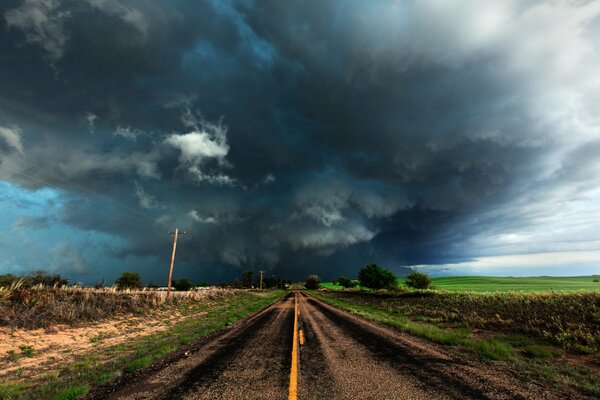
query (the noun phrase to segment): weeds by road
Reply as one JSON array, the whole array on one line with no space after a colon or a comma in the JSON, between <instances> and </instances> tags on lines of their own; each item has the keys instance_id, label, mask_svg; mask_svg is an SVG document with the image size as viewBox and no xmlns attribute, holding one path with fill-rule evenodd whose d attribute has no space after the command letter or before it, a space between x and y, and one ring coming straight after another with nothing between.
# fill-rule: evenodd
<instances>
[{"instance_id":1,"label":"weeds by road","mask_svg":"<svg viewBox=\"0 0 600 400\"><path fill-rule=\"evenodd\" d=\"M113 288L96 289L77 287L47 287L40 285L32 287L24 287L18 283L8 287L0 287L0 326L8 326L12 328L38 328L45 327L55 324L76 324L88 321L98 321L116 315L126 313L140 313L160 307L177 305L222 297L231 294L231 290L223 289L211 289L199 291L173 292L172 300L167 303L166 293L154 290L117 290Z\"/></svg>"},{"instance_id":2,"label":"weeds by road","mask_svg":"<svg viewBox=\"0 0 600 400\"><path fill-rule=\"evenodd\" d=\"M404 293L370 293L351 291L316 291L310 293L325 302L369 319L393 326L400 330L444 345L459 346L488 362L502 362L509 363L520 371L525 379L542 379L554 384L569 385L588 395L600 396L600 364L598 349L600 332L597 319L593 317L599 310L600 294L553 294L546 295L505 293L499 294L439 293L411 291ZM574 354L574 350L584 351L584 355Z\"/></svg>"},{"instance_id":3,"label":"weeds by road","mask_svg":"<svg viewBox=\"0 0 600 400\"><path fill-rule=\"evenodd\" d=\"M75 357L68 363L61 363L54 360L35 366L37 374L32 375L30 369L17 369L1 378L0 385L0 399L73 399L85 393L92 387L151 365L157 358L176 350L199 338L209 334L275 301L283 295L283 291L260 292L242 291L235 292L230 291L218 296L202 296L193 301L182 301L170 306L173 312L181 313L183 317L174 322L170 328L160 332L128 340L115 345L94 347L90 351ZM4 364L19 363L25 356L20 349L15 349L13 354L0 355ZM98 337L96 341L101 342L104 338Z\"/></svg>"}]
</instances>

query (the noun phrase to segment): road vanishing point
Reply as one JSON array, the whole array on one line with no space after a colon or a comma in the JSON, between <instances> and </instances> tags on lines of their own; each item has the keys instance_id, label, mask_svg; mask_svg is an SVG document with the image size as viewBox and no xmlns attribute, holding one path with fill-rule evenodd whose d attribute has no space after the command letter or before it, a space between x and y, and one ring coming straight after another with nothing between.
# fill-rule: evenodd
<instances>
[{"instance_id":1,"label":"road vanishing point","mask_svg":"<svg viewBox=\"0 0 600 400\"><path fill-rule=\"evenodd\" d=\"M302 291L291 291L281 299L268 307L209 336L198 340L184 351L166 357L149 368L99 388L89 394L85 399L245 399L526 399L548 399L563 398L560 392L518 378L515 373L468 357L455 348L440 346L356 316L324 303Z\"/></svg>"}]
</instances>

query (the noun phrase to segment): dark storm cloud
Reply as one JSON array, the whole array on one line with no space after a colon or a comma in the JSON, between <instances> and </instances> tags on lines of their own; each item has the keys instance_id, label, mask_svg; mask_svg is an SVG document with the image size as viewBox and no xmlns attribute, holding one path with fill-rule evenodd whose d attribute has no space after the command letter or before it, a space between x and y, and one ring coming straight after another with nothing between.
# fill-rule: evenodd
<instances>
[{"instance_id":1,"label":"dark storm cloud","mask_svg":"<svg viewBox=\"0 0 600 400\"><path fill-rule=\"evenodd\" d=\"M5 156L0 167L5 178L29 187L50 186L68 189L59 220L82 229L106 232L126 239L114 255L164 258L165 236L158 233L182 226L190 231L179 254L187 269L200 268L197 276L219 266L213 276L223 277L259 264L298 278L313 270L326 276L354 270L366 262L377 261L389 266L448 263L496 253L489 242L499 235L536 225L557 202L572 202L597 188L599 122L593 110L600 100L595 61L600 62L596 42L600 10L593 4L498 2L490 5L398 2L320 2L185 1L157 3L120 0L29 0L3 2L3 29L0 39L0 142Z\"/></svg>"}]
</instances>

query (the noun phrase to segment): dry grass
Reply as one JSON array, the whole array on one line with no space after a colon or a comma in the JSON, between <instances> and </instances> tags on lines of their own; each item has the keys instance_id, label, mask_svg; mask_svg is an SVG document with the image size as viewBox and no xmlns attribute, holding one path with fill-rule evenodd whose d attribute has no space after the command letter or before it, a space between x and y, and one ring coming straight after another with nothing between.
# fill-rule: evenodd
<instances>
[{"instance_id":1,"label":"dry grass","mask_svg":"<svg viewBox=\"0 0 600 400\"><path fill-rule=\"evenodd\" d=\"M108 317L126 313L142 313L147 310L178 305L184 303L223 297L234 292L229 289L211 289L199 291L179 292L172 292L172 299L167 301L166 292L153 290L117 290L113 288L96 289L77 287L50 287L36 286L29 288L24 287L17 282L7 288L0 288L0 326L8 326L14 328L41 328L56 324L74 324L90 321L98 321Z\"/></svg>"},{"instance_id":2,"label":"dry grass","mask_svg":"<svg viewBox=\"0 0 600 400\"><path fill-rule=\"evenodd\" d=\"M363 304L367 304L392 313L398 313L409 318L429 322L452 323L474 328L498 332L517 333L549 340L567 349L585 353L595 353L600 351L600 292L581 292L559 293L548 292L538 293L525 293L519 292L491 293L418 291L410 291L398 293L372 293L355 291L353 292L331 292L328 296L344 298Z\"/></svg>"}]
</instances>

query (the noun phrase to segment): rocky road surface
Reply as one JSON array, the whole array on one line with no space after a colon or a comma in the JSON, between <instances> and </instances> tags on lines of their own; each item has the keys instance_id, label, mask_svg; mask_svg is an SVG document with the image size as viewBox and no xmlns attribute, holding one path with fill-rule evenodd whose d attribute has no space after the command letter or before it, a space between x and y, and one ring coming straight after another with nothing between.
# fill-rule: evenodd
<instances>
[{"instance_id":1,"label":"rocky road surface","mask_svg":"<svg viewBox=\"0 0 600 400\"><path fill-rule=\"evenodd\" d=\"M455 348L439 346L366 320L328 305L302 292L292 292L271 306L209 337L202 339L176 354L159 361L146 370L99 388L88 395L88 399L359 399L541 399L574 398L574 394L560 389L543 387L533 382L524 382L513 372L494 365L483 363L463 355ZM292 354L294 339L298 349L296 358ZM297 372L292 372L291 363L296 362ZM297 393L289 389L297 384Z\"/></svg>"}]
</instances>

